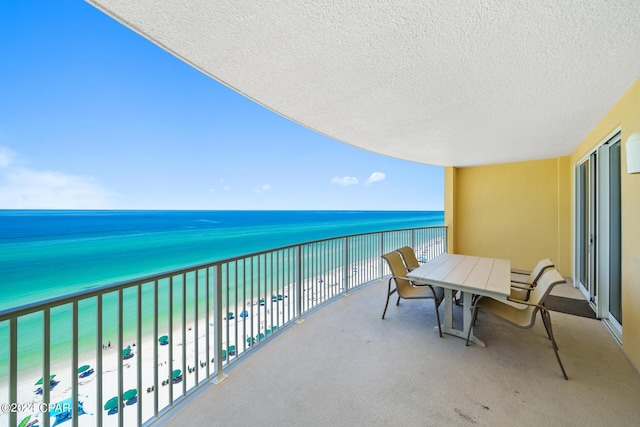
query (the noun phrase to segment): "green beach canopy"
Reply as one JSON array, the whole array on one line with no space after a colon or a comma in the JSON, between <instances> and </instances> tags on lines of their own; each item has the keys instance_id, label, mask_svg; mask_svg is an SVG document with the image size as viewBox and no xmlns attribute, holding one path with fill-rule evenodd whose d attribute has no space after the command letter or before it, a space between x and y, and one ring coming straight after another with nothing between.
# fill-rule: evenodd
<instances>
[{"instance_id":1,"label":"green beach canopy","mask_svg":"<svg viewBox=\"0 0 640 427\"><path fill-rule=\"evenodd\" d=\"M37 385L42 385L43 383L43 377L42 377L34 384ZM56 376L56 374L51 374L49 380L52 381Z\"/></svg>"},{"instance_id":2,"label":"green beach canopy","mask_svg":"<svg viewBox=\"0 0 640 427\"><path fill-rule=\"evenodd\" d=\"M123 348L122 355L124 356L128 356L131 352L131 348L125 348L124 350Z\"/></svg>"},{"instance_id":3,"label":"green beach canopy","mask_svg":"<svg viewBox=\"0 0 640 427\"><path fill-rule=\"evenodd\" d=\"M164 343L168 341L168 336L166 335L164 335L160 337L159 336L158 340L160 343Z\"/></svg>"},{"instance_id":4,"label":"green beach canopy","mask_svg":"<svg viewBox=\"0 0 640 427\"><path fill-rule=\"evenodd\" d=\"M175 369L172 373L172 379L175 379L179 377L182 373L183 372L179 369Z\"/></svg>"},{"instance_id":5,"label":"green beach canopy","mask_svg":"<svg viewBox=\"0 0 640 427\"><path fill-rule=\"evenodd\" d=\"M130 389L123 393L122 399L125 401L127 401L133 398L137 395L137 389Z\"/></svg>"},{"instance_id":6,"label":"green beach canopy","mask_svg":"<svg viewBox=\"0 0 640 427\"><path fill-rule=\"evenodd\" d=\"M82 366L78 368L77 373L81 373L87 371L89 368L90 370L90 365L82 365Z\"/></svg>"},{"instance_id":7,"label":"green beach canopy","mask_svg":"<svg viewBox=\"0 0 640 427\"><path fill-rule=\"evenodd\" d=\"M31 418L31 415L29 415L22 420L18 426L19 427L25 427L28 423Z\"/></svg>"},{"instance_id":8,"label":"green beach canopy","mask_svg":"<svg viewBox=\"0 0 640 427\"><path fill-rule=\"evenodd\" d=\"M118 397L116 396L114 397L113 397L106 402L103 409L108 411L114 408L118 407Z\"/></svg>"}]
</instances>

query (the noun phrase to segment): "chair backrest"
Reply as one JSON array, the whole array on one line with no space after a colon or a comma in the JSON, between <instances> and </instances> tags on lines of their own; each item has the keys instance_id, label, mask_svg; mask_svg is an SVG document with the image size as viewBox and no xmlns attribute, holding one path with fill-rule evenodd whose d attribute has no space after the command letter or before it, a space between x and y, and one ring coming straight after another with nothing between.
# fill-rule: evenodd
<instances>
[{"instance_id":1,"label":"chair backrest","mask_svg":"<svg viewBox=\"0 0 640 427\"><path fill-rule=\"evenodd\" d=\"M400 248L396 251L401 254L405 264L408 269L411 270L419 267L420 265L418 260L413 249L408 246Z\"/></svg>"},{"instance_id":2,"label":"chair backrest","mask_svg":"<svg viewBox=\"0 0 640 427\"><path fill-rule=\"evenodd\" d=\"M565 283L567 282L562 277L556 268L552 268L544 271L537 283L537 285L531 292L529 302L541 305L543 305L545 300L550 293L553 287L558 284Z\"/></svg>"},{"instance_id":3,"label":"chair backrest","mask_svg":"<svg viewBox=\"0 0 640 427\"><path fill-rule=\"evenodd\" d=\"M395 251L382 255L382 256L387 262L396 283L396 287L400 296L404 296L404 289L411 287L411 283L407 277L407 271L404 263L400 254L396 251Z\"/></svg>"},{"instance_id":4,"label":"chair backrest","mask_svg":"<svg viewBox=\"0 0 640 427\"><path fill-rule=\"evenodd\" d=\"M547 258L540 261L532 271L526 280L527 283L535 286L542 275L547 269L555 267L551 259Z\"/></svg>"}]
</instances>

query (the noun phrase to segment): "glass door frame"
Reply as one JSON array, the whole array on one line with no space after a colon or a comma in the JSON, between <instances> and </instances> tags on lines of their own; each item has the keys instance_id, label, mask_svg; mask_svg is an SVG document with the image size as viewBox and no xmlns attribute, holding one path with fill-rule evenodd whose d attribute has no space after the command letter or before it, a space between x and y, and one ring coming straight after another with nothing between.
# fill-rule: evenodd
<instances>
[{"instance_id":1,"label":"glass door frame","mask_svg":"<svg viewBox=\"0 0 640 427\"><path fill-rule=\"evenodd\" d=\"M622 326L610 312L610 304L609 297L610 293L611 263L611 242L610 215L611 211L610 198L610 179L609 148L621 143L620 128L617 128L603 139L601 143L577 162L574 171L575 194L574 199L574 282L576 287L588 298L598 317L604 321L617 339L621 342L622 332ZM583 262L587 262L587 281L586 285L580 281L584 267ZM588 243L588 258L581 250L581 245ZM584 171L582 165L587 165L588 179L581 175ZM589 221L589 237L585 235L586 226L584 219ZM585 204L585 195L588 200ZM585 207L588 211L582 212Z\"/></svg>"}]
</instances>

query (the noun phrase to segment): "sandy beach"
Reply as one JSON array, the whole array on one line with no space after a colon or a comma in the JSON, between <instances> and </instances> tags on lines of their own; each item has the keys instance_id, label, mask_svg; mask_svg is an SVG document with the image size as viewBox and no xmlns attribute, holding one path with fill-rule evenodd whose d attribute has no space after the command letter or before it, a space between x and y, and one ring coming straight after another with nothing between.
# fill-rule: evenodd
<instances>
[{"instance_id":1,"label":"sandy beach","mask_svg":"<svg viewBox=\"0 0 640 427\"><path fill-rule=\"evenodd\" d=\"M211 373L215 371L212 361L214 353L214 329L212 320L201 317L196 323L192 322L174 324L172 333L160 330L159 335L170 335L167 345L161 345L156 337L145 335L140 343L124 342L123 348L130 347L133 356L122 362L123 391L136 390L136 397L126 402L122 408L125 425L131 426L137 425L138 408L141 404L143 422L153 416L155 394L158 399L158 411L169 405L169 388L173 389L174 400L196 385L196 376L200 382L206 379L207 364ZM258 298L238 303L224 309L225 313L234 312L234 318L224 318L223 329L223 349L228 350L227 363L239 357L250 348L252 340L268 339L274 327L280 328L293 320L296 295L292 284L273 291L262 306ZM71 359L52 361L50 372L55 375L56 385L50 391L50 403L62 402L71 397L73 379L78 376L78 395L84 412L78 419L80 426L92 426L96 424L96 416L101 412L104 425L117 425L118 417L116 410L107 411L103 407L108 400L118 395L118 353L115 337L111 337L111 347L101 350L103 367L102 378L102 403L97 402L97 371L81 378L77 373L71 372ZM337 268L311 277L303 281L303 309L307 309L329 300L342 292L343 284L343 268ZM34 392L38 387L35 383L42 375L41 367L20 371L18 381L18 423L26 416L31 416L30 422L41 419L50 413L40 413L37 406L42 403L42 396ZM369 259L356 262L348 267L349 276L358 283L364 279L377 277L381 260ZM420 258L443 248L442 240L428 242L418 247L415 254ZM78 355L78 366L87 365L96 370L97 355L95 351ZM142 372L142 384L138 391L137 377L138 352L141 352ZM0 389L0 402L8 402L8 388L4 384ZM0 416L0 425L8 425L8 415L4 412ZM158 369L158 384L154 389L154 367L157 363ZM178 368L182 373L175 381L171 380L172 372ZM207 325L209 334L209 357L206 346ZM69 409L67 406L52 409ZM56 420L52 416L51 426Z\"/></svg>"}]
</instances>

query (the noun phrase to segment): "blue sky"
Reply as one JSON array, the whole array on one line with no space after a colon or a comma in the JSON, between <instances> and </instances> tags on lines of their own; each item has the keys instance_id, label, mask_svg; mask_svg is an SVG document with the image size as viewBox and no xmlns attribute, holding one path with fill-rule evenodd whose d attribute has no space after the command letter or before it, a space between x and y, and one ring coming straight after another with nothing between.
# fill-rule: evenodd
<instances>
[{"instance_id":1,"label":"blue sky","mask_svg":"<svg viewBox=\"0 0 640 427\"><path fill-rule=\"evenodd\" d=\"M312 209L443 210L443 169L381 156L328 138L289 121L247 99L197 71L81 0L66 1L2 0L0 10L0 209Z\"/></svg>"}]
</instances>

